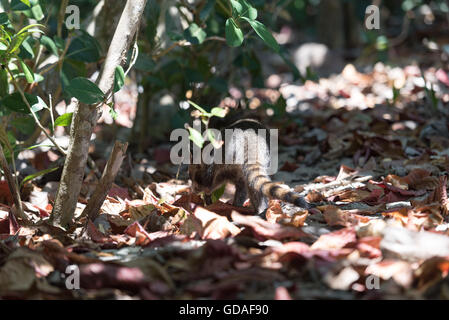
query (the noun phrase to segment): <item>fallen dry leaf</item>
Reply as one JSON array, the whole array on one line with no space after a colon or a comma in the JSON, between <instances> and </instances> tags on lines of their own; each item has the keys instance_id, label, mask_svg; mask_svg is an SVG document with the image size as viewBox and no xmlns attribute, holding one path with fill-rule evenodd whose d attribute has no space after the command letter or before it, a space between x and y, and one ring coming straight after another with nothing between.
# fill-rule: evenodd
<instances>
[{"instance_id":1,"label":"fallen dry leaf","mask_svg":"<svg viewBox=\"0 0 449 320\"><path fill-rule=\"evenodd\" d=\"M315 250L319 249L341 249L350 246L354 246L357 241L356 236L356 232L354 228L347 228L340 230L325 234L320 237L310 248Z\"/></svg>"},{"instance_id":2,"label":"fallen dry leaf","mask_svg":"<svg viewBox=\"0 0 449 320\"><path fill-rule=\"evenodd\" d=\"M234 211L231 216L233 221L238 225L242 225L251 228L254 233L256 237L260 238L280 240L283 239L298 239L304 237L311 237L305 233L298 228L296 228L289 226L283 226L279 224L275 223L271 223L259 217L255 216L245 216L238 213Z\"/></svg>"}]
</instances>

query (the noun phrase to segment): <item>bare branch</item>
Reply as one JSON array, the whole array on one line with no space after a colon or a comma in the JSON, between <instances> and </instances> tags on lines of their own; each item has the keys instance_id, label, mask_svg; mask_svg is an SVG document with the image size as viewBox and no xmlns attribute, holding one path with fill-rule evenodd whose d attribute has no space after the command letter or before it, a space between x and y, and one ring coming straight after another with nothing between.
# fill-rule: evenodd
<instances>
[{"instance_id":1,"label":"bare branch","mask_svg":"<svg viewBox=\"0 0 449 320\"><path fill-rule=\"evenodd\" d=\"M102 176L96 188L87 205L83 211L82 216L86 216L93 222L97 217L100 209L112 185L124 159L126 155L126 151L128 146L128 143L123 144L123 143L117 141L115 144Z\"/></svg>"},{"instance_id":2,"label":"bare branch","mask_svg":"<svg viewBox=\"0 0 449 320\"><path fill-rule=\"evenodd\" d=\"M66 9L68 5L69 0L62 0L60 10L58 16L57 35L59 37L63 36L62 35L62 29L64 22L64 18L66 13Z\"/></svg>"},{"instance_id":3,"label":"bare branch","mask_svg":"<svg viewBox=\"0 0 449 320\"><path fill-rule=\"evenodd\" d=\"M0 146L0 165L2 168L13 198L16 209L16 211L20 217L20 218L25 219L26 219L25 214L24 214L19 190L17 182L14 178L12 174L4 154L4 152L1 143Z\"/></svg>"}]
</instances>

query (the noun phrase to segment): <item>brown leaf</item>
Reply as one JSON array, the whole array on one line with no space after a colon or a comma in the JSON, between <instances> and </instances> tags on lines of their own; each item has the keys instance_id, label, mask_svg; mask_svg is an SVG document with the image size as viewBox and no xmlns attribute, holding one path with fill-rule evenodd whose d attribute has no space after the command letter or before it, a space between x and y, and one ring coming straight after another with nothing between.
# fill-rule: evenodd
<instances>
[{"instance_id":1,"label":"brown leaf","mask_svg":"<svg viewBox=\"0 0 449 320\"><path fill-rule=\"evenodd\" d=\"M207 210L211 211L223 216L230 218L233 211L236 211L245 214L253 214L254 212L255 211L251 208L245 207L237 207L230 204L224 203L220 201L218 201L206 207Z\"/></svg>"},{"instance_id":2,"label":"brown leaf","mask_svg":"<svg viewBox=\"0 0 449 320\"><path fill-rule=\"evenodd\" d=\"M339 173L336 179L336 181L341 181L346 180L350 177L355 175L358 171L347 166L343 165L341 165Z\"/></svg>"},{"instance_id":3,"label":"brown leaf","mask_svg":"<svg viewBox=\"0 0 449 320\"><path fill-rule=\"evenodd\" d=\"M304 224L308 215L309 214L307 210L299 211L294 213L293 215L285 214L282 209L280 200L270 200L266 214L267 221L271 223L279 223L283 225L289 225L295 227L302 227Z\"/></svg>"},{"instance_id":4,"label":"brown leaf","mask_svg":"<svg viewBox=\"0 0 449 320\"><path fill-rule=\"evenodd\" d=\"M369 221L370 218L359 215L348 210L343 210L335 206L331 205L323 206L317 208L322 211L324 218L326 222L329 226L340 226L349 227L354 225L358 225L360 222L365 223Z\"/></svg>"},{"instance_id":5,"label":"brown leaf","mask_svg":"<svg viewBox=\"0 0 449 320\"><path fill-rule=\"evenodd\" d=\"M167 231L158 231L150 233L147 232L144 227L141 226L139 222L136 221L125 229L124 233L128 235L136 238L136 245L145 246L147 245L151 242L159 238L168 237L171 233Z\"/></svg>"},{"instance_id":6,"label":"brown leaf","mask_svg":"<svg viewBox=\"0 0 449 320\"><path fill-rule=\"evenodd\" d=\"M153 191L148 186L144 191L143 201L148 204L152 204L153 205L159 210L163 213L170 212L176 210L180 209L179 208L166 202L167 201L163 201L154 195Z\"/></svg>"},{"instance_id":7,"label":"brown leaf","mask_svg":"<svg viewBox=\"0 0 449 320\"><path fill-rule=\"evenodd\" d=\"M341 230L321 235L319 239L310 247L314 250L319 249L341 249L350 246L354 245L357 241L356 236L356 232L354 228L346 228Z\"/></svg>"},{"instance_id":8,"label":"brown leaf","mask_svg":"<svg viewBox=\"0 0 449 320\"><path fill-rule=\"evenodd\" d=\"M0 180L0 203L6 204L8 205L12 205L14 202L12 194L9 188L8 182L6 180L2 180L1 182Z\"/></svg>"},{"instance_id":9,"label":"brown leaf","mask_svg":"<svg viewBox=\"0 0 449 320\"><path fill-rule=\"evenodd\" d=\"M232 214L232 219L236 224L246 226L252 229L253 232L257 238L268 239L273 239L278 240L290 238L293 239L298 239L302 237L311 237L309 235L300 230L300 229L288 226L283 226L279 224L275 223L271 223L257 216L248 216L242 215L235 211Z\"/></svg>"},{"instance_id":10,"label":"brown leaf","mask_svg":"<svg viewBox=\"0 0 449 320\"><path fill-rule=\"evenodd\" d=\"M421 196L425 194L426 192L426 190L419 190L415 191L409 190L405 190L394 186L387 183L388 184L385 184L386 189L399 194L403 196Z\"/></svg>"},{"instance_id":11,"label":"brown leaf","mask_svg":"<svg viewBox=\"0 0 449 320\"><path fill-rule=\"evenodd\" d=\"M10 235L10 225L9 218L3 218L5 219L0 219L0 234Z\"/></svg>"},{"instance_id":12,"label":"brown leaf","mask_svg":"<svg viewBox=\"0 0 449 320\"><path fill-rule=\"evenodd\" d=\"M449 213L449 200L447 194L447 176L444 175L439 177L439 181L435 194L436 199L435 200L439 202L443 213L446 217Z\"/></svg>"},{"instance_id":13,"label":"brown leaf","mask_svg":"<svg viewBox=\"0 0 449 320\"><path fill-rule=\"evenodd\" d=\"M108 195L109 197L114 198L119 198L124 200L126 199L131 200L131 198L130 196L127 188L123 188L116 185L115 185L109 190Z\"/></svg>"},{"instance_id":14,"label":"brown leaf","mask_svg":"<svg viewBox=\"0 0 449 320\"><path fill-rule=\"evenodd\" d=\"M448 87L449 87L449 78L448 74L441 68L436 71L435 75L437 79Z\"/></svg>"},{"instance_id":15,"label":"brown leaf","mask_svg":"<svg viewBox=\"0 0 449 320\"><path fill-rule=\"evenodd\" d=\"M97 229L90 219L89 218L87 229L87 233L94 242L101 243L108 243L113 241L112 239L105 235Z\"/></svg>"},{"instance_id":16,"label":"brown leaf","mask_svg":"<svg viewBox=\"0 0 449 320\"><path fill-rule=\"evenodd\" d=\"M4 294L5 293L15 291L28 291L35 282L37 278L45 277L54 270L53 266L41 255L43 254L27 249L29 248L18 248L8 256L6 263L0 268L0 293Z\"/></svg>"},{"instance_id":17,"label":"brown leaf","mask_svg":"<svg viewBox=\"0 0 449 320\"><path fill-rule=\"evenodd\" d=\"M408 190L409 186L408 184L403 177L398 177L400 176L390 174L383 180L386 182L391 184L396 187L404 190Z\"/></svg>"},{"instance_id":18,"label":"brown leaf","mask_svg":"<svg viewBox=\"0 0 449 320\"><path fill-rule=\"evenodd\" d=\"M138 268L132 268L119 266L117 265L101 263L92 263L94 264L80 265L80 275L81 287L87 289L117 288L119 289L135 291L142 287L146 286L148 282L143 272Z\"/></svg>"},{"instance_id":19,"label":"brown leaf","mask_svg":"<svg viewBox=\"0 0 449 320\"><path fill-rule=\"evenodd\" d=\"M449 257L443 258L445 257L432 257L422 263L416 271L416 276L418 280L418 288L423 289L431 286L435 284L442 279L446 277L449 273Z\"/></svg>"},{"instance_id":20,"label":"brown leaf","mask_svg":"<svg viewBox=\"0 0 449 320\"><path fill-rule=\"evenodd\" d=\"M266 214L267 221L271 223L276 223L281 219L286 217L286 216L283 212L281 207L280 200L270 200L268 206L268 208Z\"/></svg>"},{"instance_id":21,"label":"brown leaf","mask_svg":"<svg viewBox=\"0 0 449 320\"><path fill-rule=\"evenodd\" d=\"M293 172L298 168L299 168L299 165L295 164L296 163L291 163L287 161L286 161L284 165L279 169L280 171Z\"/></svg>"},{"instance_id":22,"label":"brown leaf","mask_svg":"<svg viewBox=\"0 0 449 320\"><path fill-rule=\"evenodd\" d=\"M327 273L324 278L325 283L331 288L337 290L348 290L354 282L356 282L360 277L359 273L355 269L350 266L341 269L336 272L333 270Z\"/></svg>"},{"instance_id":23,"label":"brown leaf","mask_svg":"<svg viewBox=\"0 0 449 320\"><path fill-rule=\"evenodd\" d=\"M356 249L360 252L361 257L366 257L370 259L375 259L381 257L382 254L380 248L380 243L382 239L382 237L378 236L374 237L365 237L360 239L357 243Z\"/></svg>"},{"instance_id":24,"label":"brown leaf","mask_svg":"<svg viewBox=\"0 0 449 320\"><path fill-rule=\"evenodd\" d=\"M408 209L407 207L403 207L401 208L396 208L383 212L382 213L383 216L393 218L402 222L404 226L405 224L406 226L408 219Z\"/></svg>"},{"instance_id":25,"label":"brown leaf","mask_svg":"<svg viewBox=\"0 0 449 320\"><path fill-rule=\"evenodd\" d=\"M413 279L413 271L411 266L408 262L396 260L384 260L382 261L368 266L365 271L365 275L374 275L384 280L387 280L391 278L397 283L404 287L409 287Z\"/></svg>"},{"instance_id":26,"label":"brown leaf","mask_svg":"<svg viewBox=\"0 0 449 320\"><path fill-rule=\"evenodd\" d=\"M427 170L418 168L412 170L408 175L404 177L400 177L395 175L389 175L385 178L385 182L391 183L395 187L405 190L409 190L409 188L416 190L425 189L433 189L436 185L436 181L437 181L436 177L430 177L431 173Z\"/></svg>"},{"instance_id":27,"label":"brown leaf","mask_svg":"<svg viewBox=\"0 0 449 320\"><path fill-rule=\"evenodd\" d=\"M224 239L230 236L234 236L240 233L240 229L230 222L229 222L227 218L205 209L201 207L198 207L193 214L196 218L200 220L202 225L202 230L200 235L202 239L213 239L215 240L220 239Z\"/></svg>"},{"instance_id":28,"label":"brown leaf","mask_svg":"<svg viewBox=\"0 0 449 320\"><path fill-rule=\"evenodd\" d=\"M270 254L275 255L275 259L276 259L283 263L291 261L304 262L310 259L317 258L323 261L333 262L337 259L344 258L355 250L351 248L337 249L313 249L306 244L301 242L289 242L279 246L271 247L267 249Z\"/></svg>"},{"instance_id":29,"label":"brown leaf","mask_svg":"<svg viewBox=\"0 0 449 320\"><path fill-rule=\"evenodd\" d=\"M371 196L371 192L361 189L346 189L344 190L340 190L332 194L332 196L337 197L340 201L345 202L358 202L363 200Z\"/></svg>"},{"instance_id":30,"label":"brown leaf","mask_svg":"<svg viewBox=\"0 0 449 320\"><path fill-rule=\"evenodd\" d=\"M277 300L292 300L292 299L288 291L285 287L281 286L280 286L276 288L275 295L274 299Z\"/></svg>"},{"instance_id":31,"label":"brown leaf","mask_svg":"<svg viewBox=\"0 0 449 320\"><path fill-rule=\"evenodd\" d=\"M311 191L306 195L305 199L309 202L311 203L325 201L326 199L326 197L321 193L317 191Z\"/></svg>"},{"instance_id":32,"label":"brown leaf","mask_svg":"<svg viewBox=\"0 0 449 320\"><path fill-rule=\"evenodd\" d=\"M204 202L202 198L198 195L191 193L187 195L183 195L172 204L175 206L180 207L190 212L192 212L197 205L199 205L203 206ZM210 210L213 211L215 210Z\"/></svg>"}]
</instances>

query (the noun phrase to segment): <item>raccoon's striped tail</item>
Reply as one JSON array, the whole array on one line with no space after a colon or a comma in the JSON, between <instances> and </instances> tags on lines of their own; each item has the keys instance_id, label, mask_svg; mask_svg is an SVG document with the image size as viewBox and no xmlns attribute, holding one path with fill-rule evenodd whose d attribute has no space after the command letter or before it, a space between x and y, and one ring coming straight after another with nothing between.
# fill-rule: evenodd
<instances>
[{"instance_id":1,"label":"raccoon's striped tail","mask_svg":"<svg viewBox=\"0 0 449 320\"><path fill-rule=\"evenodd\" d=\"M276 182L272 182L271 178L267 175L261 170L259 165L255 164L255 165L248 166L247 176L250 186L256 190L258 190L265 196L272 199L276 199L290 203L302 208L307 209L313 207L298 193L290 190Z\"/></svg>"}]
</instances>

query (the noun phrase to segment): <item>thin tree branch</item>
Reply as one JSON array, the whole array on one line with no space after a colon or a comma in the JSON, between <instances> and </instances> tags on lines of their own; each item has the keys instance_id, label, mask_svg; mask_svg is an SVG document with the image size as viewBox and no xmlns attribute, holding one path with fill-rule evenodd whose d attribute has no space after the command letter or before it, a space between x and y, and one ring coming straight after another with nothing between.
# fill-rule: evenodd
<instances>
[{"instance_id":1,"label":"thin tree branch","mask_svg":"<svg viewBox=\"0 0 449 320\"><path fill-rule=\"evenodd\" d=\"M17 179L14 178L12 174L6 159L4 153L2 145L0 143L0 165L2 168L13 198L14 203L16 208L16 211L21 219L26 219L26 217L23 211L23 210L19 189Z\"/></svg>"},{"instance_id":2,"label":"thin tree branch","mask_svg":"<svg viewBox=\"0 0 449 320\"><path fill-rule=\"evenodd\" d=\"M109 191L110 190L123 161L126 155L126 151L129 143L122 143L117 141L115 144L109 159L103 172L103 174L96 188L87 205L80 216L87 216L88 220L94 221L98 216L101 207L106 198Z\"/></svg>"},{"instance_id":3,"label":"thin tree branch","mask_svg":"<svg viewBox=\"0 0 449 320\"><path fill-rule=\"evenodd\" d=\"M65 13L66 15L66 10L69 0L62 0L60 9L58 17L57 34L58 38L62 36L62 27L64 23Z\"/></svg>"}]
</instances>

